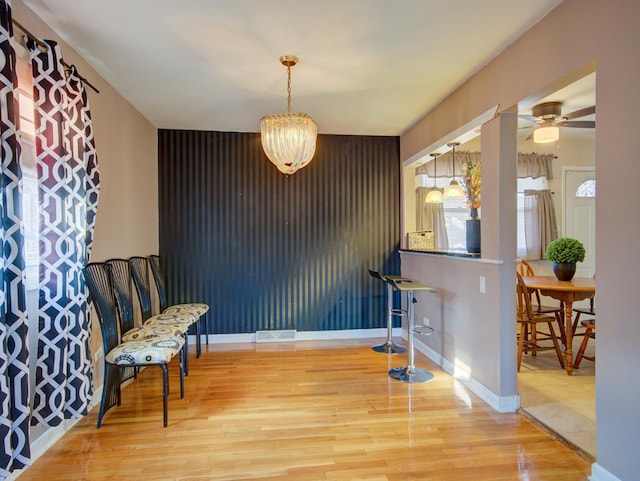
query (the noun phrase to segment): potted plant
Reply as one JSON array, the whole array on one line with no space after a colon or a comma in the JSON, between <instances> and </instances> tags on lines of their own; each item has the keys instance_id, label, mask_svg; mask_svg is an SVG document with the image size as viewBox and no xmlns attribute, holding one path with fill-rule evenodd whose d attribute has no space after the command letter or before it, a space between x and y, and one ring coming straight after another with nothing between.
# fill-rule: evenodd
<instances>
[{"instance_id":1,"label":"potted plant","mask_svg":"<svg viewBox=\"0 0 640 481\"><path fill-rule=\"evenodd\" d=\"M572 279L575 273L576 263L584 261L585 253L584 245L576 239L567 237L561 237L551 242L548 246L545 253L546 258L553 263L553 269L554 273L558 279L568 281Z\"/></svg>"}]
</instances>

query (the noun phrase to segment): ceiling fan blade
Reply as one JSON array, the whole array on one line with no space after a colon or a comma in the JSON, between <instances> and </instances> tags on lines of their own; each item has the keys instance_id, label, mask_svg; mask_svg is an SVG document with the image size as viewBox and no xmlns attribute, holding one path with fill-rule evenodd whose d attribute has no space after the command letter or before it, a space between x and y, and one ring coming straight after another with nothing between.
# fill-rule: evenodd
<instances>
[{"instance_id":1,"label":"ceiling fan blade","mask_svg":"<svg viewBox=\"0 0 640 481\"><path fill-rule=\"evenodd\" d=\"M571 122L566 122L559 124L561 127L582 128L595 128L595 121L569 121Z\"/></svg>"},{"instance_id":2,"label":"ceiling fan blade","mask_svg":"<svg viewBox=\"0 0 640 481\"><path fill-rule=\"evenodd\" d=\"M519 115L519 119L520 118L536 123L534 122L538 122L538 119L535 117L531 115Z\"/></svg>"},{"instance_id":3,"label":"ceiling fan blade","mask_svg":"<svg viewBox=\"0 0 640 481\"><path fill-rule=\"evenodd\" d=\"M588 107L581 109L577 110L573 112L563 115L566 119L571 119L583 117L589 115L595 114L596 110L596 106L590 106L592 107Z\"/></svg>"},{"instance_id":4,"label":"ceiling fan blade","mask_svg":"<svg viewBox=\"0 0 640 481\"><path fill-rule=\"evenodd\" d=\"M533 129L525 139L525 141L528 141L532 139L533 133L535 129Z\"/></svg>"}]
</instances>

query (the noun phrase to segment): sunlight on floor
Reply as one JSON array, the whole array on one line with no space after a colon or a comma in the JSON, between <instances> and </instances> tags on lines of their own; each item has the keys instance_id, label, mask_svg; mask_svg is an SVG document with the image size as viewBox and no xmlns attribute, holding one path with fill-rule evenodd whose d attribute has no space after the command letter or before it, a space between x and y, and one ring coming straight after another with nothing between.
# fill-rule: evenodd
<instances>
[{"instance_id":1,"label":"sunlight on floor","mask_svg":"<svg viewBox=\"0 0 640 481\"><path fill-rule=\"evenodd\" d=\"M571 377L560 367L554 351L544 351L533 357L529 355L524 355L521 369L518 375L518 383L522 410L527 413L574 445L596 458L595 391L595 363L587 360L583 359L578 370L574 370ZM574 339L573 347L574 357L583 338L579 336ZM595 350L595 341L591 340L588 345L586 354L592 356Z\"/></svg>"}]
</instances>

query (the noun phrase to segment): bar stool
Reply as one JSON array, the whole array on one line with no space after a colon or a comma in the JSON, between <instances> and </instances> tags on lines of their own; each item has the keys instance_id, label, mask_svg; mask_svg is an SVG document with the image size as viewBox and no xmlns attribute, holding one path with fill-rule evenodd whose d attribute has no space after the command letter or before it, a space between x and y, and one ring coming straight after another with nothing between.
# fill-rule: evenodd
<instances>
[{"instance_id":1,"label":"bar stool","mask_svg":"<svg viewBox=\"0 0 640 481\"><path fill-rule=\"evenodd\" d=\"M405 315L405 311L393 307L393 291L396 290L392 281L398 282L409 281L410 279L401 276L389 275L383 275L376 271L369 269L369 274L373 277L383 281L387 284L387 338L385 343L372 346L372 349L377 352L391 354L401 353L406 351L406 347L396 344L392 340L393 316L401 317Z\"/></svg>"},{"instance_id":2,"label":"bar stool","mask_svg":"<svg viewBox=\"0 0 640 481\"><path fill-rule=\"evenodd\" d=\"M413 294L417 291L425 291L433 293L439 293L436 289L424 285L410 280L399 282L391 280L396 290L407 293L408 329L408 364L404 367L393 368L388 372L390 377L402 382L413 383L426 382L432 380L434 376L431 372L416 367L414 363L414 343L413 341L414 333L428 335L434 332L432 328L425 326L418 328L415 327L414 316L414 308L413 304L417 302Z\"/></svg>"}]
</instances>

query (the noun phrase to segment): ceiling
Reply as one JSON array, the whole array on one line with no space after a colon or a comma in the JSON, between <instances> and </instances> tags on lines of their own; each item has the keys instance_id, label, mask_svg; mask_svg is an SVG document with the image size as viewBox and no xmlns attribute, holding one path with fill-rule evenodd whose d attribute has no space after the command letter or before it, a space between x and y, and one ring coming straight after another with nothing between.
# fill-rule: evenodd
<instances>
[{"instance_id":1,"label":"ceiling","mask_svg":"<svg viewBox=\"0 0 640 481\"><path fill-rule=\"evenodd\" d=\"M131 0L22 0L157 128L258 132L261 115L286 111L286 70L277 60L282 54L294 54L301 60L292 71L292 111L305 111L316 120L320 134L399 135L554 8L563 0L512 1L508 0L408 0L397 2L382 0ZM87 73L88 80L99 88L106 86Z\"/></svg>"}]
</instances>

